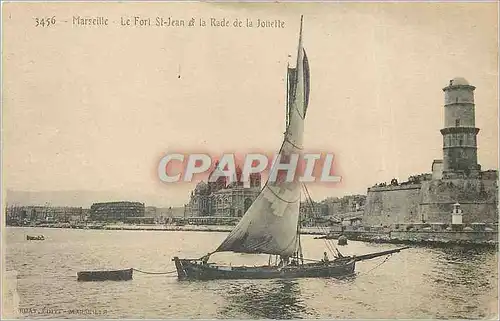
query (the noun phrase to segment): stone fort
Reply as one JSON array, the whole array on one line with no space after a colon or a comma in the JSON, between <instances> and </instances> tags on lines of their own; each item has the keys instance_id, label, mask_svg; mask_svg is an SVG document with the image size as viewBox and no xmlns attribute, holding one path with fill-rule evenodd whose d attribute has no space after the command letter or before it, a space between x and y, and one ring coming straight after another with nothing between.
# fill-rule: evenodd
<instances>
[{"instance_id":1,"label":"stone fort","mask_svg":"<svg viewBox=\"0 0 500 321\"><path fill-rule=\"evenodd\" d=\"M463 223L498 223L498 172L494 170L482 171L477 159L477 136L480 130L475 125L474 87L463 78L458 77L451 80L448 85L443 89L445 97L444 110L444 127L440 131L443 137L443 160L433 160L431 169L432 173L410 176L408 181L400 183L393 179L390 184L378 184L368 189L363 221L364 226L381 226L388 227L394 224L405 223L451 223L451 214L454 204L458 202L463 210Z\"/></svg>"}]
</instances>

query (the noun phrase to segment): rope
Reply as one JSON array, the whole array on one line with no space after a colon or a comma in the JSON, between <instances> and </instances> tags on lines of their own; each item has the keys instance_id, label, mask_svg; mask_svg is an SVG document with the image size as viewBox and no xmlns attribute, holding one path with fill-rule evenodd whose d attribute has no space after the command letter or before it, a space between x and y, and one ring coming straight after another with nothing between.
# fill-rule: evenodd
<instances>
[{"instance_id":1,"label":"rope","mask_svg":"<svg viewBox=\"0 0 500 321\"><path fill-rule=\"evenodd\" d=\"M383 261L371 269L366 272L362 273L359 273L358 271L358 275L363 275L367 274L371 272L382 265L383 264L393 255L391 254L389 254Z\"/></svg>"},{"instance_id":2,"label":"rope","mask_svg":"<svg viewBox=\"0 0 500 321\"><path fill-rule=\"evenodd\" d=\"M164 272L150 272L144 271L134 268L133 269L133 270L141 273L148 274L154 274L159 275L175 273L177 272L176 270Z\"/></svg>"},{"instance_id":3,"label":"rope","mask_svg":"<svg viewBox=\"0 0 500 321\"><path fill-rule=\"evenodd\" d=\"M327 249L330 253L332 256L336 257L338 252L339 252L338 248L336 247L333 241L325 238L323 240ZM305 193L304 193L306 197L306 203L309 203L309 206L311 210L311 214L314 214L314 204L312 201L311 197L307 188L305 184L303 182L302 187ZM320 229L326 236L329 232L326 227L323 227L322 225L318 225Z\"/></svg>"}]
</instances>

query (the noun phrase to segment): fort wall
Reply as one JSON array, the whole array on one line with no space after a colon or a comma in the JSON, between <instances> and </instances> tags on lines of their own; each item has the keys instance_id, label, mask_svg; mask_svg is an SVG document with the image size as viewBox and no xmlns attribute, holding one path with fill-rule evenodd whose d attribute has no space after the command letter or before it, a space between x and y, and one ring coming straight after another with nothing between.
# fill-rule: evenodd
<instances>
[{"instance_id":1,"label":"fort wall","mask_svg":"<svg viewBox=\"0 0 500 321\"><path fill-rule=\"evenodd\" d=\"M448 180L435 180L422 183L420 208L421 214L426 222L434 222L451 223L451 213L454 203L460 203L463 214L463 223L470 223L478 222L485 223L493 223L498 222L497 204L498 192L496 180L472 179L452 179Z\"/></svg>"},{"instance_id":2,"label":"fort wall","mask_svg":"<svg viewBox=\"0 0 500 321\"><path fill-rule=\"evenodd\" d=\"M498 188L497 181L490 176L485 179L466 179L428 180L418 184L378 187L368 188L367 198L363 220L363 226L389 226L393 224L426 222L433 223L451 223L451 212L455 203L460 203L463 214L463 223L498 223Z\"/></svg>"},{"instance_id":3,"label":"fort wall","mask_svg":"<svg viewBox=\"0 0 500 321\"><path fill-rule=\"evenodd\" d=\"M413 222L420 218L419 213L420 197L421 184L413 184L409 185L405 185L381 187L373 187L368 189L364 215L363 218L363 225L368 226L384 226L396 223Z\"/></svg>"}]
</instances>

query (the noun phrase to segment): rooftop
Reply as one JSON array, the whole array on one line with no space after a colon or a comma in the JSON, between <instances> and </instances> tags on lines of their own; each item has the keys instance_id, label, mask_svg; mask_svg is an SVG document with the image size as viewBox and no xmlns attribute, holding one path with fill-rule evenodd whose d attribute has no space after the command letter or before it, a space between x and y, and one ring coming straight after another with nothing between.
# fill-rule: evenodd
<instances>
[{"instance_id":1,"label":"rooftop","mask_svg":"<svg viewBox=\"0 0 500 321\"><path fill-rule=\"evenodd\" d=\"M449 85L452 86L458 86L463 85L467 86L470 85L468 81L465 78L461 77L456 77L451 80L450 81Z\"/></svg>"}]
</instances>

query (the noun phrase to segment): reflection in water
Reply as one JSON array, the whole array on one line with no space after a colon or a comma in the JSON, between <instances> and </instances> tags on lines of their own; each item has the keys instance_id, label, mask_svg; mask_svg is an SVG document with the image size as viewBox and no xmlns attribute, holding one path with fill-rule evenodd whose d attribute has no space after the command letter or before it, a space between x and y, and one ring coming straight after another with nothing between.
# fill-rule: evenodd
<instances>
[{"instance_id":1,"label":"reflection in water","mask_svg":"<svg viewBox=\"0 0 500 321\"><path fill-rule=\"evenodd\" d=\"M495 257L495 250L491 249L474 247L453 247L451 248L443 248L435 250L437 255L432 271L431 278L434 284L436 297L447 301L448 305L453 307L454 314L451 318L470 318L471 313L477 314L477 318L483 318L487 316L483 311L478 311L477 308L483 306L488 305L489 297L488 293L497 288L497 275L491 271L491 264L490 260ZM462 295L467 292L466 296Z\"/></svg>"},{"instance_id":2,"label":"reflection in water","mask_svg":"<svg viewBox=\"0 0 500 321\"><path fill-rule=\"evenodd\" d=\"M255 280L251 283L245 282L234 282L228 285L229 288L227 294L228 304L220 311L221 317L232 317L246 315L250 318L285 319L297 319L309 314L306 310L306 306L301 298L300 289L299 285L296 280L286 279L278 279L274 280Z\"/></svg>"}]
</instances>

